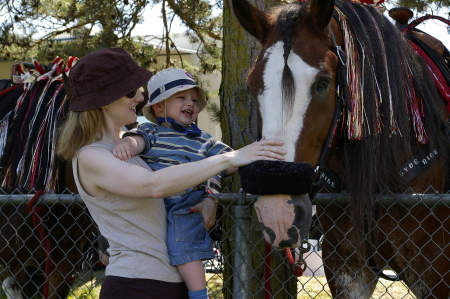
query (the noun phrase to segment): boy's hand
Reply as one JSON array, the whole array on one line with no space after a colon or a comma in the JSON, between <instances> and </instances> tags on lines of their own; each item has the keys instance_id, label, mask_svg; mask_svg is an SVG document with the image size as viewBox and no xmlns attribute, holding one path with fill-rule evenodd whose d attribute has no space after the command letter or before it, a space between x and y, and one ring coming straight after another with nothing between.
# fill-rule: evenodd
<instances>
[{"instance_id":1,"label":"boy's hand","mask_svg":"<svg viewBox=\"0 0 450 299\"><path fill-rule=\"evenodd\" d=\"M202 213L205 224L205 227L207 230L212 227L215 223L217 207L216 199L215 201L212 197L207 196L205 197L204 197L203 201L199 203L195 206L190 208L189 213L193 213L198 212Z\"/></svg>"},{"instance_id":2,"label":"boy's hand","mask_svg":"<svg viewBox=\"0 0 450 299\"><path fill-rule=\"evenodd\" d=\"M112 151L113 155L117 158L123 161L126 161L133 156L132 149L132 142L134 141L132 137L124 137L124 138L118 141Z\"/></svg>"}]
</instances>

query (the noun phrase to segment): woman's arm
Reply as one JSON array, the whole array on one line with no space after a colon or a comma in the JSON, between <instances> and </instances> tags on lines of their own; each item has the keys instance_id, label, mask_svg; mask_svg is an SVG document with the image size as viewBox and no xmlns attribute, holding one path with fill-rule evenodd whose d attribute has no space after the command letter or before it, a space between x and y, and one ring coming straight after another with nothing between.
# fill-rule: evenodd
<instances>
[{"instance_id":1,"label":"woman's arm","mask_svg":"<svg viewBox=\"0 0 450 299\"><path fill-rule=\"evenodd\" d=\"M109 192L125 196L141 198L151 197L156 198L162 198L175 194L195 185L199 184L227 168L243 166L257 160L283 160L286 151L281 148L283 141L263 140L254 143L234 152L226 153L195 162L173 166L153 172L151 172L144 168L118 159L108 150L98 147L88 147L79 152L78 163L79 180L86 192L92 196L100 196Z\"/></svg>"}]
</instances>

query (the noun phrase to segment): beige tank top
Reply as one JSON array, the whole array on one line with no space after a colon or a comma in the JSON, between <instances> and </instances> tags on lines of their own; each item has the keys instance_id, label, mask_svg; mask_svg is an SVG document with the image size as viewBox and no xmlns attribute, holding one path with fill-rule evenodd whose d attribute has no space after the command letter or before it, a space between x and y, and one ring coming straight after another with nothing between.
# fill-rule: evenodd
<instances>
[{"instance_id":1,"label":"beige tank top","mask_svg":"<svg viewBox=\"0 0 450 299\"><path fill-rule=\"evenodd\" d=\"M108 239L110 246L108 250L111 256L110 263L106 269L106 275L133 278L154 279L169 282L182 282L182 278L175 267L169 265L169 261L166 244L166 211L162 199L147 198L143 199L125 197L111 193L98 197L89 196L83 189L78 179L77 160L79 154L85 147L78 151L77 155L72 161L75 181L80 195L98 226L102 235ZM141 158L133 157L127 161L151 170ZM101 142L89 145L103 148L112 151L114 145L109 143Z\"/></svg>"}]
</instances>

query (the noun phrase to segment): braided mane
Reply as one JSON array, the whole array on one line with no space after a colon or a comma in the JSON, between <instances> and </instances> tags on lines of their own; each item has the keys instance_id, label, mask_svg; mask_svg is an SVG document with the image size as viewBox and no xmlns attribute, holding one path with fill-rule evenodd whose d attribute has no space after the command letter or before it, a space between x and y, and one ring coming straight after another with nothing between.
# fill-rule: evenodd
<instances>
[{"instance_id":1,"label":"braided mane","mask_svg":"<svg viewBox=\"0 0 450 299\"><path fill-rule=\"evenodd\" d=\"M282 76L282 99L283 107L282 111L289 114L285 117L286 121L289 120L292 115L292 108L294 103L295 87L295 80L292 74L292 72L288 64L288 59L292 46L292 37L294 29L301 24L298 24L300 20L304 22L304 16L306 12L306 7L305 3L297 2L283 7L283 9L279 11L278 19L279 31L283 40L283 50L284 66Z\"/></svg>"},{"instance_id":2,"label":"braided mane","mask_svg":"<svg viewBox=\"0 0 450 299\"><path fill-rule=\"evenodd\" d=\"M327 38L323 31L317 28L313 27L309 19L309 8L307 2L298 1L293 3L277 7L273 9L272 14L276 16L278 25L278 29L283 41L283 50L284 66L282 76L282 95L283 111L289 113L285 117L286 121L288 121L292 115L292 109L295 98L294 98L296 89L295 84L295 79L288 64L289 55L292 49L292 39L293 33L296 29L298 27L306 26L306 29L323 39Z\"/></svg>"}]
</instances>

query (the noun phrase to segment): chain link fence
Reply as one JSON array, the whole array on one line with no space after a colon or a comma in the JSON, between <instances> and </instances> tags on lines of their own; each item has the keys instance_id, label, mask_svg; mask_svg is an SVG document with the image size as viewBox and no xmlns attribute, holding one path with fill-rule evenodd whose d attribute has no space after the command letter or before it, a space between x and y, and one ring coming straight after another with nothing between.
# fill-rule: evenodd
<instances>
[{"instance_id":1,"label":"chain link fence","mask_svg":"<svg viewBox=\"0 0 450 299\"><path fill-rule=\"evenodd\" d=\"M64 293L50 298L97 298L104 276L104 267L99 258L97 247L98 230L79 196L68 192L64 194L44 194L37 199L34 192L23 194L16 192L7 194L0 189L0 278L3 288L0 292L0 298L43 298L54 291ZM310 233L309 246L304 245L302 250L297 249L291 251L296 264L291 265L286 258L286 252L274 250L265 242L261 226L257 219L253 206L256 197L239 193L224 193L217 195L219 205L216 226L209 231L214 244L215 258L204 262L210 298L234 298L238 299L257 298L333 298L325 274L322 256L322 241L329 236L324 234L318 220L327 222L329 215L315 213L315 210L338 207L344 211L351 201L343 194L331 194L319 193L313 201L314 209L313 223ZM393 196L378 196L378 203L387 214L395 207L400 206L407 210L421 206L431 217L438 208L450 208L450 194L404 194ZM391 281L380 278L371 298L416 298L403 281ZM435 224L435 231L445 234L450 241L450 213ZM395 272L386 267L380 267L386 275L396 276ZM19 288L12 284L13 277L24 280ZM296 276L295 265L303 271L303 276ZM445 259L450 272L448 254ZM447 253L449 244L445 246Z\"/></svg>"}]
</instances>

